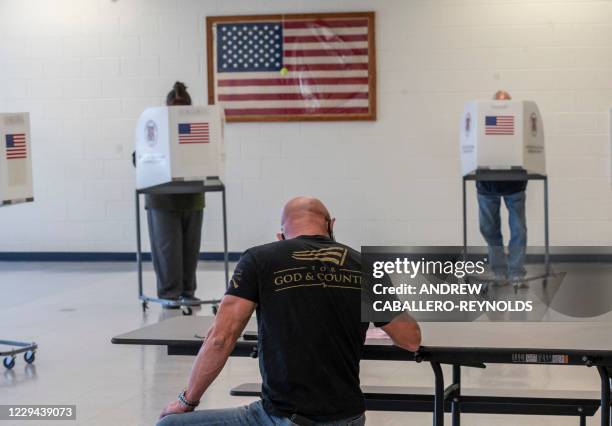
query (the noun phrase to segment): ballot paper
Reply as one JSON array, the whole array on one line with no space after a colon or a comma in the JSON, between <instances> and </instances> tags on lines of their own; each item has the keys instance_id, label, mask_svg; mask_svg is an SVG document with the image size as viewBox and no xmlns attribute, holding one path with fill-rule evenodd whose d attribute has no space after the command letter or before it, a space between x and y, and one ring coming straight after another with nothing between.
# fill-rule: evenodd
<instances>
[{"instance_id":1,"label":"ballot paper","mask_svg":"<svg viewBox=\"0 0 612 426\"><path fill-rule=\"evenodd\" d=\"M366 339L371 340L381 340L379 339L389 340L390 338L384 330L380 328L371 328L373 327L367 329L366 335Z\"/></svg>"}]
</instances>

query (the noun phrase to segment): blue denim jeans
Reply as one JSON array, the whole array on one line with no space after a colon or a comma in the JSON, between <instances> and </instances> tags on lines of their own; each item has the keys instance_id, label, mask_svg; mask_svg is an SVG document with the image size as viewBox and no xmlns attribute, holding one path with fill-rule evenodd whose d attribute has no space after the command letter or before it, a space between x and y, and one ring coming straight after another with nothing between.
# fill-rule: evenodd
<instances>
[{"instance_id":1,"label":"blue denim jeans","mask_svg":"<svg viewBox=\"0 0 612 426\"><path fill-rule=\"evenodd\" d=\"M478 194L479 214L480 231L488 245L489 263L492 270L498 276L508 276L512 279L523 277L526 272L524 266L527 241L527 233L525 207L526 193L523 191L503 196ZM511 236L508 247L508 256L506 257L501 229L500 207L501 203L502 197L509 212L509 224Z\"/></svg>"},{"instance_id":2,"label":"blue denim jeans","mask_svg":"<svg viewBox=\"0 0 612 426\"><path fill-rule=\"evenodd\" d=\"M265 411L261 400L251 403L250 405L235 408L202 410L194 411L190 413L169 415L165 417L157 423L157 426L201 426L205 425L216 426L291 426L296 425L289 418L273 416L269 414ZM361 426L365 425L365 413L363 415L347 419L328 422L316 423L317 426Z\"/></svg>"}]
</instances>

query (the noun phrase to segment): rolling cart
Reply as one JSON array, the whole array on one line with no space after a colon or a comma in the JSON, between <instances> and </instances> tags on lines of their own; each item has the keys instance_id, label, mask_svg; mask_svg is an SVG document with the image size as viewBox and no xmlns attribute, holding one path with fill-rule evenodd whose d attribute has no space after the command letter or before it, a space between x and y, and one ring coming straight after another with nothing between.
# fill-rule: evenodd
<instances>
[{"instance_id":1,"label":"rolling cart","mask_svg":"<svg viewBox=\"0 0 612 426\"><path fill-rule=\"evenodd\" d=\"M547 278L551 276L549 238L548 187L548 179L545 174L531 173L522 168L503 169L502 170L490 169L477 169L476 171L463 176L462 180L463 220L463 244L464 256L467 256L467 203L466 182L471 181L522 181L537 180L542 181L543 185L544 213L544 238L545 242L544 247L544 273L539 275L526 278L522 281L529 281L542 279L543 285L547 286ZM515 292L517 291L521 284L513 283Z\"/></svg>"},{"instance_id":2,"label":"rolling cart","mask_svg":"<svg viewBox=\"0 0 612 426\"><path fill-rule=\"evenodd\" d=\"M3 358L3 364L6 369L11 369L15 366L16 358L18 354L24 353L24 359L28 364L32 364L35 359L35 355L38 345L33 342L26 342L6 340L0 340L0 346L6 346L12 348L4 351L0 350L0 358ZM13 201L0 201L0 207L6 206L20 202L33 202L33 197L21 200Z\"/></svg>"},{"instance_id":3,"label":"rolling cart","mask_svg":"<svg viewBox=\"0 0 612 426\"><path fill-rule=\"evenodd\" d=\"M222 198L223 231L224 251L225 287L229 282L229 267L227 233L226 194L224 185L221 181L218 176L209 176L203 181L176 181L135 191L136 229L137 248L136 257L138 272L138 290L143 312L146 312L149 302L158 303L164 306L180 307L184 315L191 315L193 307L200 306L206 304L212 305L213 314L216 314L221 299L204 300L194 302L178 301L157 298L145 295L143 289L142 266L141 230L140 217L140 194L173 194L196 193L221 192Z\"/></svg>"}]
</instances>

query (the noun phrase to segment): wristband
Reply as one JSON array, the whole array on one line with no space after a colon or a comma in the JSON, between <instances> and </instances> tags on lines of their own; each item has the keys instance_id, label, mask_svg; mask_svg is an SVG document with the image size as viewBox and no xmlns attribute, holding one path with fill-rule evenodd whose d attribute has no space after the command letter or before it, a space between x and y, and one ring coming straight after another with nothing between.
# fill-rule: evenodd
<instances>
[{"instance_id":1,"label":"wristband","mask_svg":"<svg viewBox=\"0 0 612 426\"><path fill-rule=\"evenodd\" d=\"M185 396L186 392L184 389L178 396L178 398L179 402L187 407L191 408L195 408L199 405L200 401L193 401L187 400Z\"/></svg>"}]
</instances>

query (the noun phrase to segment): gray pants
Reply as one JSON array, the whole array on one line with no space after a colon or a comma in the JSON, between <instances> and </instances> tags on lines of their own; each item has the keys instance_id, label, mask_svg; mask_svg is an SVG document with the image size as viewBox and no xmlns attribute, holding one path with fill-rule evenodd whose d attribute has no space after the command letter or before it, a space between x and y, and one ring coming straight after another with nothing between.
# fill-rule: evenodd
<instances>
[{"instance_id":1,"label":"gray pants","mask_svg":"<svg viewBox=\"0 0 612 426\"><path fill-rule=\"evenodd\" d=\"M187 211L173 211L158 209L148 209L147 214L152 258L157 280L158 297L165 299L176 299L184 296L191 297L195 295L196 285L196 271L200 248L203 216L203 210Z\"/></svg>"}]
</instances>

